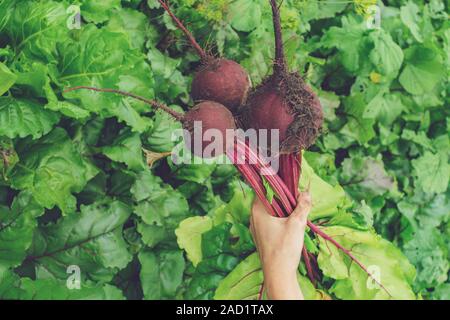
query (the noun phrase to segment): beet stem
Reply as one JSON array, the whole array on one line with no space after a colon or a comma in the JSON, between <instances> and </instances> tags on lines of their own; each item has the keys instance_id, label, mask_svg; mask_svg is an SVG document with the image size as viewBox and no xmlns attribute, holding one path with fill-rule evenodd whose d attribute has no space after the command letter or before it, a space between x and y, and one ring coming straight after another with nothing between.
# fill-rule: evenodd
<instances>
[{"instance_id":1,"label":"beet stem","mask_svg":"<svg viewBox=\"0 0 450 320\"><path fill-rule=\"evenodd\" d=\"M226 152L227 156L231 159L232 162L241 173L245 179L252 187L255 192L267 209L272 216L285 217L284 211L274 198L271 205L266 197L266 191L262 179L258 173L252 165L248 164L238 164L238 153L237 140L234 145L234 149L230 154L230 150Z\"/></svg>"},{"instance_id":2,"label":"beet stem","mask_svg":"<svg viewBox=\"0 0 450 320\"><path fill-rule=\"evenodd\" d=\"M208 58L208 56L201 46L197 42L192 34L176 16L171 10L169 6L166 1L162 0L158 0L161 5L181 31L184 33L193 47L197 52L201 59L204 60Z\"/></svg>"},{"instance_id":3,"label":"beet stem","mask_svg":"<svg viewBox=\"0 0 450 320\"><path fill-rule=\"evenodd\" d=\"M316 285L316 281L314 277L314 273L312 267L309 255L305 246L303 246L302 251L302 255L304 258L307 274L310 280L315 287Z\"/></svg>"},{"instance_id":4,"label":"beet stem","mask_svg":"<svg viewBox=\"0 0 450 320\"><path fill-rule=\"evenodd\" d=\"M283 216L282 212L276 212L274 207L270 204L266 197L261 179L254 170L253 171L251 166L246 164L237 164L237 156L235 153L234 155L227 152L227 155L231 160L235 166L242 175L247 182L249 183L268 211L272 216Z\"/></svg>"},{"instance_id":5,"label":"beet stem","mask_svg":"<svg viewBox=\"0 0 450 320\"><path fill-rule=\"evenodd\" d=\"M270 0L273 16L273 20L275 39L275 53L274 74L277 76L281 74L286 72L286 64L284 50L284 46L282 37L282 33L280 13L280 9L278 5L276 0Z\"/></svg>"},{"instance_id":6,"label":"beet stem","mask_svg":"<svg viewBox=\"0 0 450 320\"><path fill-rule=\"evenodd\" d=\"M286 195L286 193L279 181L278 177L274 171L264 176L264 177L279 197L282 204L285 208L287 213L293 212L293 208L289 200ZM255 166L259 173L259 175L263 168L270 170L270 166L263 166L263 165L257 156L250 147L246 144L242 142L238 141L236 145L237 149L243 152L248 159L252 162L256 162Z\"/></svg>"},{"instance_id":7,"label":"beet stem","mask_svg":"<svg viewBox=\"0 0 450 320\"><path fill-rule=\"evenodd\" d=\"M99 88L87 86L75 86L77 87L72 87L64 90L63 92L65 93L77 90L82 90L82 89L94 91L101 92L113 93L133 98L143 102L155 108L163 111L167 113L171 116L178 121L183 122L185 117L181 114L171 109L166 105L162 103L136 95L132 93L127 92L120 90L104 88Z\"/></svg>"},{"instance_id":8,"label":"beet stem","mask_svg":"<svg viewBox=\"0 0 450 320\"><path fill-rule=\"evenodd\" d=\"M291 206L296 206L296 201L292 194L289 190L284 182L280 178L273 169L262 160L254 150L250 148L247 144L239 140L237 143L241 145L248 154L251 160L255 161L259 171L266 170L268 174L265 176L268 181L280 197L280 199L286 203L285 208L288 212L292 212L293 208Z\"/></svg>"},{"instance_id":9,"label":"beet stem","mask_svg":"<svg viewBox=\"0 0 450 320\"><path fill-rule=\"evenodd\" d=\"M260 288L258 295L258 300L262 300L263 295L264 291L264 281L263 281Z\"/></svg>"}]
</instances>

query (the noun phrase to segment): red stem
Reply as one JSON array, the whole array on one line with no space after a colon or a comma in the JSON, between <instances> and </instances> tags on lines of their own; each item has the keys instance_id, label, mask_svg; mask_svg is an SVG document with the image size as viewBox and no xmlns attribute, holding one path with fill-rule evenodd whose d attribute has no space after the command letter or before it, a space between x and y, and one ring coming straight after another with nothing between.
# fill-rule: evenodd
<instances>
[{"instance_id":1,"label":"red stem","mask_svg":"<svg viewBox=\"0 0 450 320\"><path fill-rule=\"evenodd\" d=\"M143 102L155 108L163 111L167 113L171 116L178 121L183 122L185 117L181 114L171 109L166 105L162 103L136 95L132 93L114 89L103 88L99 88L87 86L77 86L75 87L68 88L63 91L65 93L77 90L82 90L82 89L94 91L98 92L102 92L113 93L133 98Z\"/></svg>"},{"instance_id":2,"label":"red stem","mask_svg":"<svg viewBox=\"0 0 450 320\"><path fill-rule=\"evenodd\" d=\"M264 291L264 281L263 281L260 288L258 295L258 300L262 300L263 293Z\"/></svg>"},{"instance_id":3,"label":"red stem","mask_svg":"<svg viewBox=\"0 0 450 320\"><path fill-rule=\"evenodd\" d=\"M204 60L208 58L208 56L201 46L197 42L192 34L176 16L171 10L168 4L163 0L158 0L161 5L181 31L184 33L193 47L197 52L201 59Z\"/></svg>"},{"instance_id":4,"label":"red stem","mask_svg":"<svg viewBox=\"0 0 450 320\"><path fill-rule=\"evenodd\" d=\"M276 216L283 217L284 215L280 208L275 207L270 204L266 197L265 192L262 181L258 174L253 169L250 165L246 164L237 164L237 154L234 152L226 152L227 156L228 156L247 182L251 185L256 194L268 211L272 216Z\"/></svg>"},{"instance_id":5,"label":"red stem","mask_svg":"<svg viewBox=\"0 0 450 320\"><path fill-rule=\"evenodd\" d=\"M269 0L272 8L273 20L275 39L275 53L274 74L279 75L286 71L286 64L284 50L284 46L282 37L282 33L280 13L280 9L278 5L276 0Z\"/></svg>"},{"instance_id":6,"label":"red stem","mask_svg":"<svg viewBox=\"0 0 450 320\"><path fill-rule=\"evenodd\" d=\"M242 141L238 140L237 139L237 143L243 147L248 153L249 160L250 160L257 166L259 171L265 170L266 172L265 177L269 177L267 179L273 182L275 187L278 192L276 193L283 193L291 204L293 206L295 206L297 202L290 192L286 185L273 169L271 166L264 162L252 148ZM293 212L290 209L289 212Z\"/></svg>"},{"instance_id":7,"label":"red stem","mask_svg":"<svg viewBox=\"0 0 450 320\"><path fill-rule=\"evenodd\" d=\"M314 272L311 263L310 258L307 251L306 247L303 247L302 250L302 255L304 259L308 277L314 286L316 286L316 281L314 277Z\"/></svg>"},{"instance_id":8,"label":"red stem","mask_svg":"<svg viewBox=\"0 0 450 320\"><path fill-rule=\"evenodd\" d=\"M275 173L273 174L265 175L264 178L268 181L270 185L274 190L280 197L279 198L282 204L286 209L288 213L293 211L291 204L286 196L286 194L281 186L280 182L274 177L279 177ZM255 165L257 170L259 171L259 176L262 169L260 161L258 161L258 158L247 144L237 141L236 146L237 150L245 154L245 158L249 160L250 163Z\"/></svg>"}]
</instances>

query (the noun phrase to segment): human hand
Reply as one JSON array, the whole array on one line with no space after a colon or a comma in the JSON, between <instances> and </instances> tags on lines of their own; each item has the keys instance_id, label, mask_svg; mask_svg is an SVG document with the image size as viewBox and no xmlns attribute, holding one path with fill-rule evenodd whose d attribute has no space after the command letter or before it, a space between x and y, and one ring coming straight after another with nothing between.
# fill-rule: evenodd
<instances>
[{"instance_id":1,"label":"human hand","mask_svg":"<svg viewBox=\"0 0 450 320\"><path fill-rule=\"evenodd\" d=\"M263 268L266 289L269 299L303 299L297 280L297 270L300 260L304 239L304 234L307 222L307 217L311 208L311 195L307 192L302 192L299 197L299 201L297 206L291 215L287 218L280 218L274 217L269 214L260 200L256 198L253 204L250 228L258 251Z\"/></svg>"}]
</instances>

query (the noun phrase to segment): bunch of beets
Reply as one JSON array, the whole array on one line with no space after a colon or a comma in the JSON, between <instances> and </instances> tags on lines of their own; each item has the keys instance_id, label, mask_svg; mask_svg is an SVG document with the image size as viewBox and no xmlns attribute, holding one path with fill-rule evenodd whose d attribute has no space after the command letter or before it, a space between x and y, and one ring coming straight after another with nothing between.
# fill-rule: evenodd
<instances>
[{"instance_id":1,"label":"bunch of beets","mask_svg":"<svg viewBox=\"0 0 450 320\"><path fill-rule=\"evenodd\" d=\"M323 121L323 113L319 99L298 73L289 71L285 58L280 17L280 8L276 0L269 0L272 9L275 41L275 58L273 64L273 74L268 77L257 87L253 89L247 71L237 62L208 54L197 42L193 36L174 14L165 0L157 0L186 37L201 59L201 66L194 76L192 83L191 96L198 103L185 114L177 113L162 103L119 90L82 86L70 88L64 92L82 89L114 93L135 98L169 114L178 121L193 135L194 122L201 124L202 132L212 129L218 130L223 136L223 150L247 182L251 186L270 214L279 218L287 217L296 207L299 195L299 181L301 173L302 150L306 149L313 144L320 133ZM226 140L228 130L238 129L278 130L280 150L277 155L279 162L279 174L272 169L265 158L261 157L257 146L251 146L246 141L235 137ZM310 231L335 246L357 264L382 288L387 291L368 271L366 267L348 250L310 221L307 222ZM308 276L314 285L320 279L320 273L317 264L317 258L304 247L302 253ZM268 199L265 181L269 184L274 194L271 200ZM211 142L204 139L202 143L202 150Z\"/></svg>"}]
</instances>

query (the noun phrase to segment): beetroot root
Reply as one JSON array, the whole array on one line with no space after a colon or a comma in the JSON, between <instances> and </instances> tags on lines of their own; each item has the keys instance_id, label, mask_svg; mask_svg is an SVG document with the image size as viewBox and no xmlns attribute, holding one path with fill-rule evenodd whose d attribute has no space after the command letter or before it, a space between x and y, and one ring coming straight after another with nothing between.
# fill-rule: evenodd
<instances>
[{"instance_id":1,"label":"beetroot root","mask_svg":"<svg viewBox=\"0 0 450 320\"><path fill-rule=\"evenodd\" d=\"M202 157L217 156L223 153L230 148L233 147L233 140L228 141L227 136L227 130L232 130L236 129L235 121L231 112L221 104L210 101L203 101L187 112L184 118L183 125L191 133L191 141L194 141L195 137L195 129L194 127L196 122L201 122L202 138L202 142L201 155L196 149L192 149L192 144L191 149L195 155ZM217 132L218 136L222 138L222 147L221 152L216 152L219 150L213 150L212 155L205 155L205 150L212 141L211 141L205 137L206 130L215 129Z\"/></svg>"},{"instance_id":2,"label":"beetroot root","mask_svg":"<svg viewBox=\"0 0 450 320\"><path fill-rule=\"evenodd\" d=\"M317 96L305 82L299 74L287 70L281 31L279 8L275 0L270 0L272 8L275 34L275 50L274 73L249 95L246 107L242 111L243 124L246 128L263 129L279 129L281 154L290 154L307 148L314 142L321 130L323 119L322 107Z\"/></svg>"},{"instance_id":3,"label":"beetroot root","mask_svg":"<svg viewBox=\"0 0 450 320\"><path fill-rule=\"evenodd\" d=\"M212 58L196 74L193 78L191 95L195 101L209 100L218 102L228 107L232 112L236 112L240 106L246 102L247 97L251 84L248 74L242 66L232 60L224 59L220 59Z\"/></svg>"}]
</instances>

